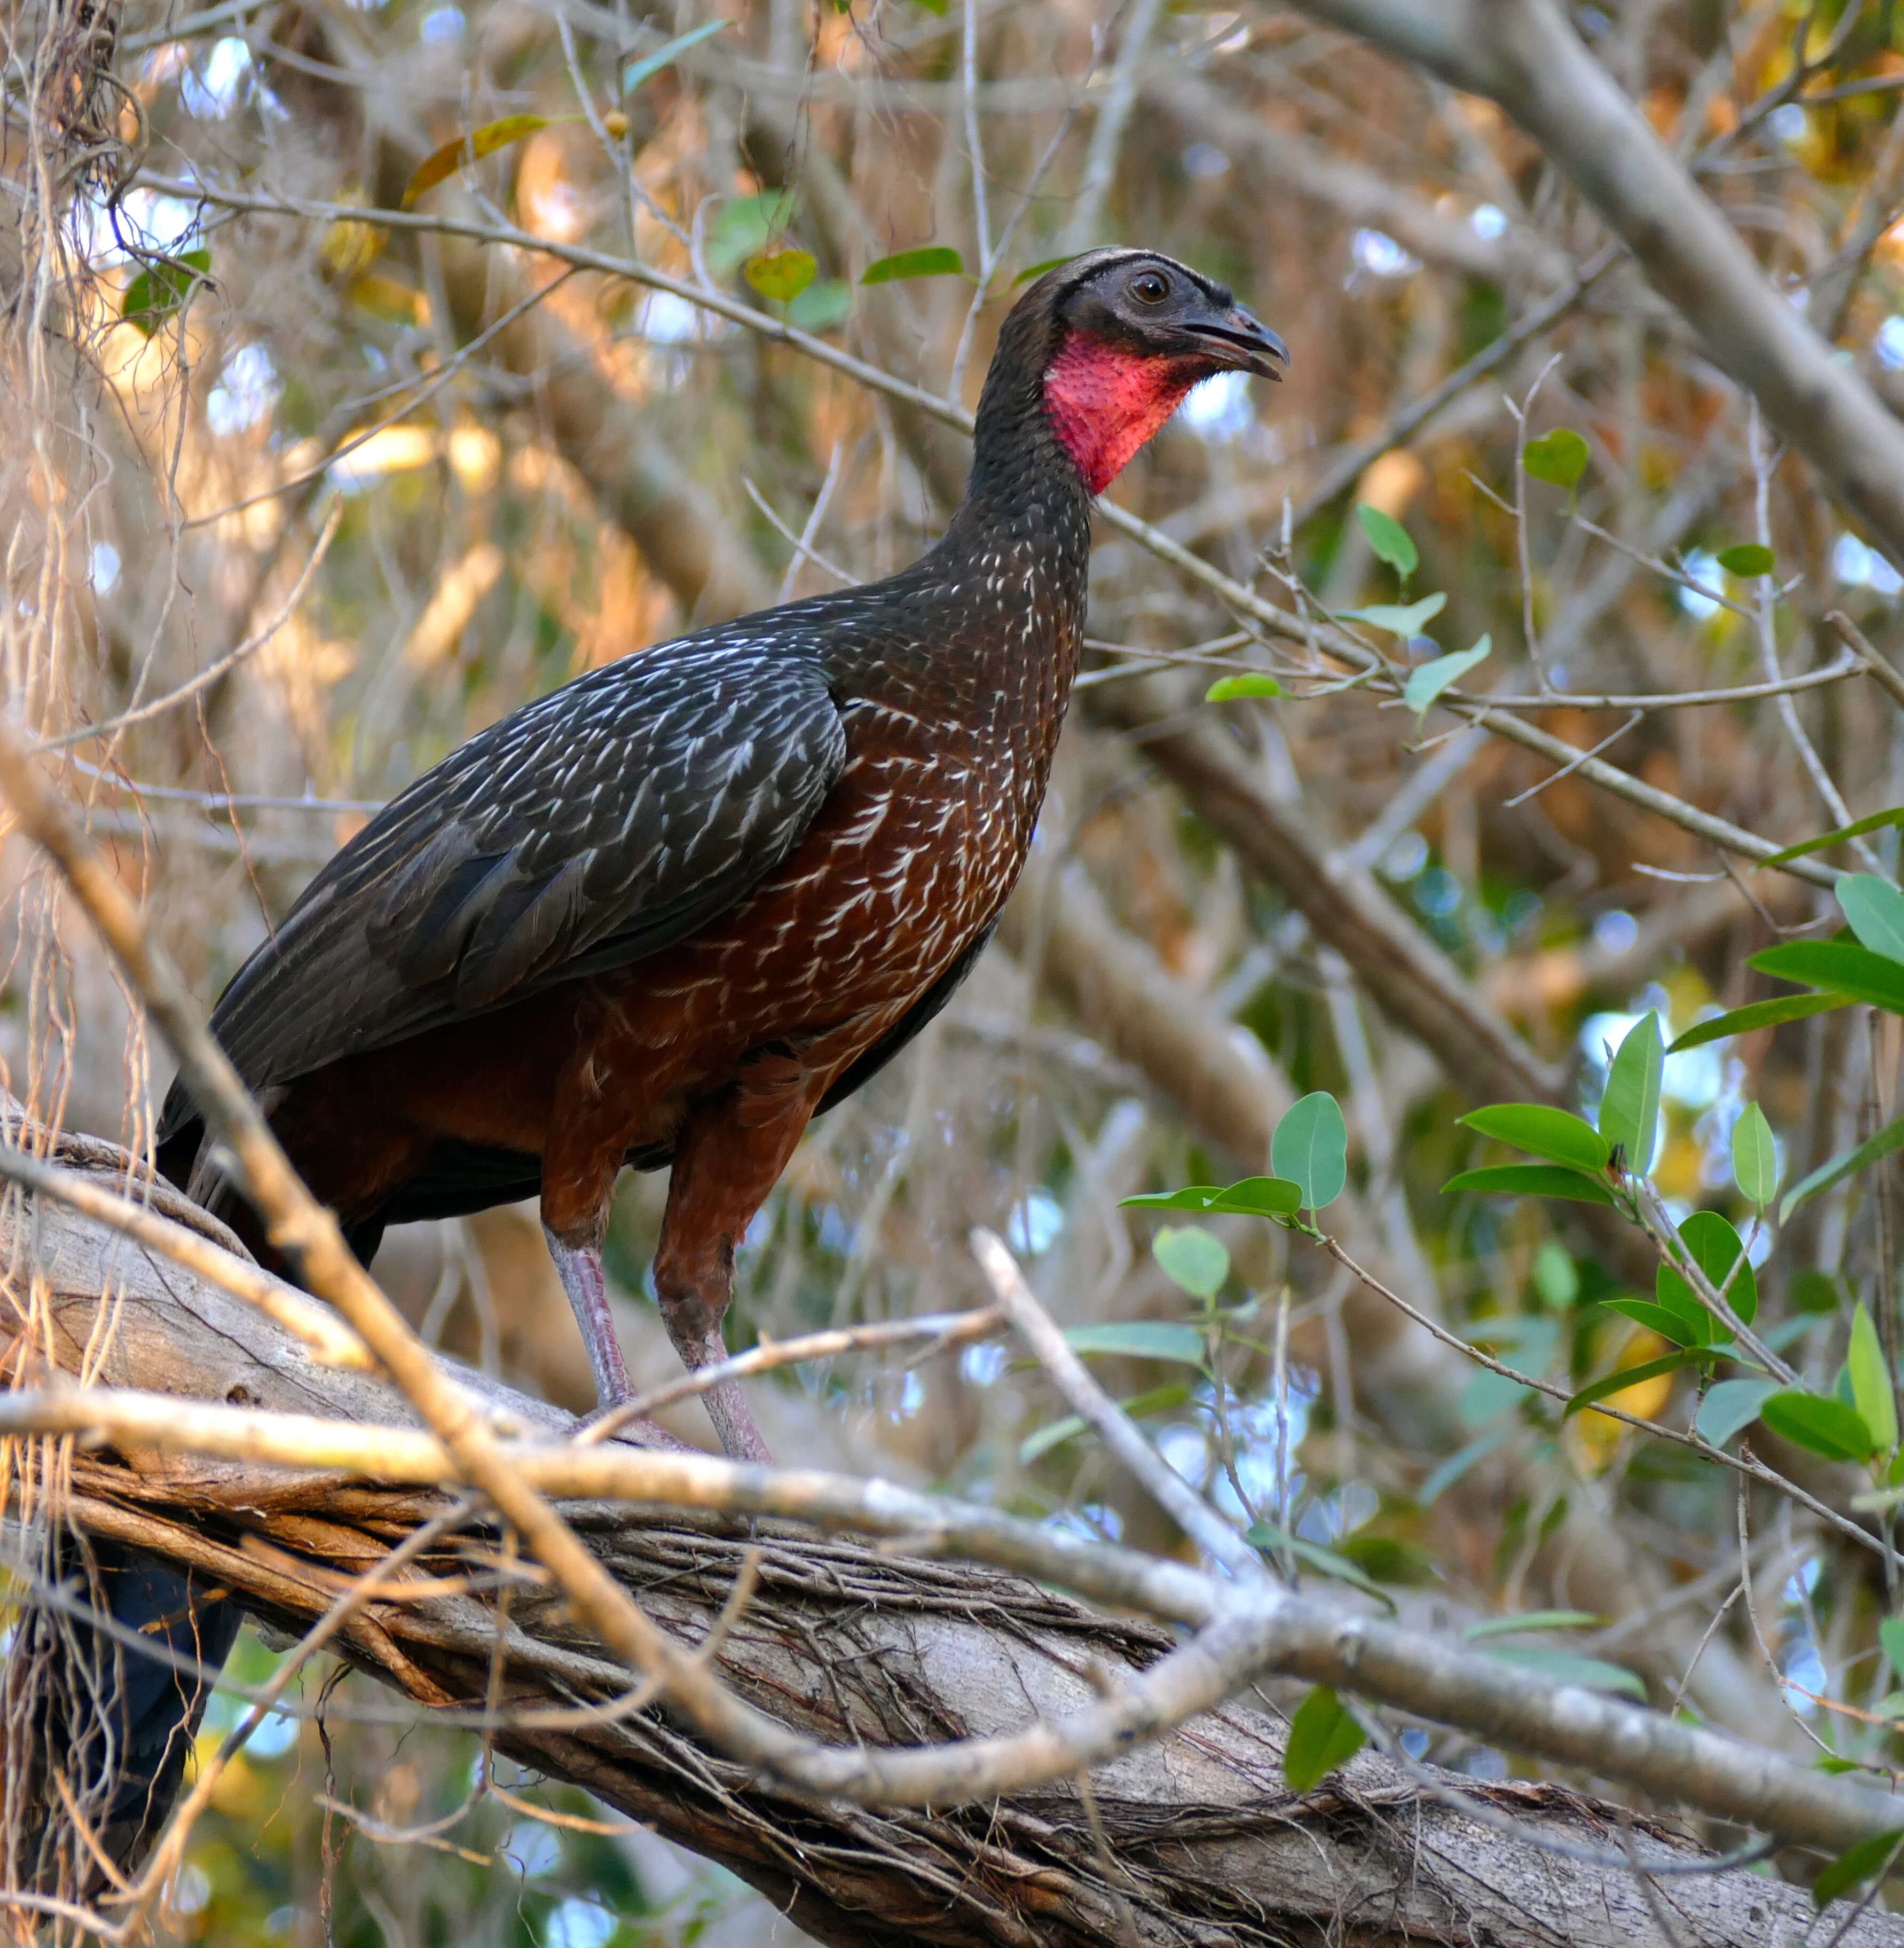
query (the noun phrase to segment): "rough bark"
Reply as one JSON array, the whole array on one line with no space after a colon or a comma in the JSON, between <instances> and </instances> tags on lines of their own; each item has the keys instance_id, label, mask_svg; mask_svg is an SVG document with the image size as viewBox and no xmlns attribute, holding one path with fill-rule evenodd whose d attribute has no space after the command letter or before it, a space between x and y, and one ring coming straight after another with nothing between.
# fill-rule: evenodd
<instances>
[{"instance_id":1,"label":"rough bark","mask_svg":"<svg viewBox=\"0 0 1904 1948\"><path fill-rule=\"evenodd\" d=\"M1685 1946L1795 1940L1811 1919L1803 1894L1736 1869L1657 1880L1650 1899L1619 1860L1623 1844L1698 1855L1654 1824L1553 1784L1437 1779L1518 1829L1503 1835L1381 1758L1365 1754L1319 1791L1294 1795L1281 1781L1282 1720L1265 1700L1253 1697L1096 1770L1090 1795L1053 1788L954 1813L886 1813L800 1802L770 1791L648 1711L553 1729L519 1725L501 1740L511 1754L724 1863L827 1943L1569 1943L1579 1948L1662 1941L1662 1914ZM705 1640L752 1549L758 1588L719 1649L719 1669L740 1693L808 1735L904 1743L1006 1729L1075 1709L1107 1673L1148 1664L1171 1641L1154 1626L1099 1614L1009 1574L918 1559L783 1522L687 1521L656 1509L572 1503L565 1512L659 1621L686 1645ZM16 1382L38 1346L69 1371L84 1358L101 1382L390 1425L414 1420L402 1398L377 1380L316 1365L299 1344L241 1302L93 1224L51 1207L14 1207L8 1258L42 1274L11 1295L35 1322L12 1348ZM73 1459L69 1512L81 1527L211 1571L264 1618L299 1630L328 1607L340 1587L442 1506L439 1496L250 1464L96 1451ZM420 1708L479 1704L496 1650L498 1614L489 1596L437 1594L370 1606L341 1642L349 1661ZM502 1642L503 1694L512 1711L616 1700L628 1682L545 1589L514 1583ZM466 1370L464 1382L532 1425L563 1425L555 1410ZM467 1537L417 1565L425 1577L495 1562L494 1551ZM1904 1942L1904 1923L1867 1915L1841 1938L1852 1945ZM1543 1850L1542 1837L1593 1854L1586 1860ZM100 1292L115 1295L103 1335Z\"/></svg>"}]
</instances>

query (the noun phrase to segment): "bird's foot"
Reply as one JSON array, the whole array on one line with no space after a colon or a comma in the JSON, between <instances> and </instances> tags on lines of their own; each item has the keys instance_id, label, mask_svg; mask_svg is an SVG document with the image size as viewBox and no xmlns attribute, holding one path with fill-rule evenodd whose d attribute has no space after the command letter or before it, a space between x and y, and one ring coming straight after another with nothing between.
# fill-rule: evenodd
<instances>
[{"instance_id":1,"label":"bird's foot","mask_svg":"<svg viewBox=\"0 0 1904 1948\"><path fill-rule=\"evenodd\" d=\"M737 1379L730 1378L706 1387L701 1397L726 1455L735 1460L771 1466L774 1463ZM724 1362L729 1356L718 1326L699 1337L670 1332L685 1365L693 1373Z\"/></svg>"}]
</instances>

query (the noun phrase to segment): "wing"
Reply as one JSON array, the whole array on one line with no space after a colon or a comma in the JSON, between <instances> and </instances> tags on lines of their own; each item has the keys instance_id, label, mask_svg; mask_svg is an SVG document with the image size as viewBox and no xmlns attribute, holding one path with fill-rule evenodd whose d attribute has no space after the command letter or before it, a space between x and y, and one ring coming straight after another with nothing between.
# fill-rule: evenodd
<instances>
[{"instance_id":1,"label":"wing","mask_svg":"<svg viewBox=\"0 0 1904 1948\"><path fill-rule=\"evenodd\" d=\"M256 1090L519 999L560 981L634 962L683 938L736 904L792 851L845 768L846 734L823 672L814 662L704 637L662 646L580 678L479 734L396 798L318 874L278 932L236 976L212 1016L212 1027L249 1085Z\"/></svg>"}]
</instances>

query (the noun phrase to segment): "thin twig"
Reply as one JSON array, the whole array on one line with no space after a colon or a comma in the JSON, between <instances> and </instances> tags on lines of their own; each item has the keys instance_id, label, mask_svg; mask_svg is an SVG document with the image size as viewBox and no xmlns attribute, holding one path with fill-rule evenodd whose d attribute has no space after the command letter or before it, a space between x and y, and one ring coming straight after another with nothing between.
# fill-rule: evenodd
<instances>
[{"instance_id":1,"label":"thin twig","mask_svg":"<svg viewBox=\"0 0 1904 1948\"><path fill-rule=\"evenodd\" d=\"M980 1227L971 1233L971 1247L997 1301L1068 1404L1095 1429L1160 1506L1209 1558L1254 1586L1267 1580L1256 1551L1204 1498L1168 1466L1121 1407L1098 1385L1027 1285L1007 1247L994 1233Z\"/></svg>"}]
</instances>

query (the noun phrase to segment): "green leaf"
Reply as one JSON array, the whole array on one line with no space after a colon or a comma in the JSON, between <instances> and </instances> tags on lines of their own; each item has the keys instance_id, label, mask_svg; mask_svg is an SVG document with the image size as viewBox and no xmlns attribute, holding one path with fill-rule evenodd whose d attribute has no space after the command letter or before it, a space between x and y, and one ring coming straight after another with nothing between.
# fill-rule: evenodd
<instances>
[{"instance_id":1,"label":"green leaf","mask_svg":"<svg viewBox=\"0 0 1904 1948\"><path fill-rule=\"evenodd\" d=\"M1554 1308L1564 1308L1572 1305L1580 1296L1581 1282L1578 1269L1566 1247L1552 1238L1543 1242L1535 1255L1531 1280L1543 1303Z\"/></svg>"},{"instance_id":2,"label":"green leaf","mask_svg":"<svg viewBox=\"0 0 1904 1948\"><path fill-rule=\"evenodd\" d=\"M1904 963L1904 893L1883 879L1870 873L1850 873L1839 879L1834 889L1842 911L1858 940L1868 949L1893 961Z\"/></svg>"},{"instance_id":3,"label":"green leaf","mask_svg":"<svg viewBox=\"0 0 1904 1948\"><path fill-rule=\"evenodd\" d=\"M1772 867L1879 830L1904 824L1904 806L1871 814L1842 827L1797 844L1766 857L1758 863L1760 867Z\"/></svg>"},{"instance_id":4,"label":"green leaf","mask_svg":"<svg viewBox=\"0 0 1904 1948\"><path fill-rule=\"evenodd\" d=\"M1012 280L1012 288L1035 279L1047 272L1070 262L1075 253L1068 253L1038 262L1022 271Z\"/></svg>"},{"instance_id":5,"label":"green leaf","mask_svg":"<svg viewBox=\"0 0 1904 1948\"><path fill-rule=\"evenodd\" d=\"M946 275L964 275L965 268L960 252L950 247L926 247L897 253L876 260L863 272L859 282L863 285L876 285L888 282Z\"/></svg>"},{"instance_id":6,"label":"green leaf","mask_svg":"<svg viewBox=\"0 0 1904 1948\"><path fill-rule=\"evenodd\" d=\"M1887 1617L1880 1622L1878 1630L1881 1645L1894 1673L1904 1673L1904 1618Z\"/></svg>"},{"instance_id":7,"label":"green leaf","mask_svg":"<svg viewBox=\"0 0 1904 1948\"><path fill-rule=\"evenodd\" d=\"M1465 1627L1461 1634L1470 1642L1524 1632L1597 1627L1606 1621L1599 1613L1575 1609L1551 1609L1515 1615L1502 1616L1484 1619Z\"/></svg>"},{"instance_id":8,"label":"green leaf","mask_svg":"<svg viewBox=\"0 0 1904 1948\"><path fill-rule=\"evenodd\" d=\"M403 194L400 207L409 210L424 194L457 171L549 125L547 118L532 113L521 113L489 123L455 138L431 153L415 169Z\"/></svg>"},{"instance_id":9,"label":"green leaf","mask_svg":"<svg viewBox=\"0 0 1904 1948\"><path fill-rule=\"evenodd\" d=\"M733 24L727 19L713 21L677 36L653 52L631 64L622 73L622 90L625 98L684 54Z\"/></svg>"},{"instance_id":10,"label":"green leaf","mask_svg":"<svg viewBox=\"0 0 1904 1948\"><path fill-rule=\"evenodd\" d=\"M1806 1268L1796 1273L1791 1282L1790 1298L1792 1305L1802 1313L1817 1316L1835 1314L1843 1304L1843 1295L1833 1276L1816 1268Z\"/></svg>"},{"instance_id":11,"label":"green leaf","mask_svg":"<svg viewBox=\"0 0 1904 1948\"><path fill-rule=\"evenodd\" d=\"M1229 1186L1192 1186L1172 1191L1134 1195L1119 1200L1122 1207L1203 1213L1221 1212L1277 1218L1292 1216L1302 1207L1300 1186L1284 1179L1270 1177L1255 1177L1241 1180Z\"/></svg>"},{"instance_id":12,"label":"green leaf","mask_svg":"<svg viewBox=\"0 0 1904 1948\"><path fill-rule=\"evenodd\" d=\"M1393 1611L1393 1602L1365 1571L1355 1562L1336 1551L1290 1534L1273 1523L1261 1520L1245 1531L1245 1540L1264 1551L1281 1550L1292 1555L1326 1576L1350 1584L1378 1599Z\"/></svg>"},{"instance_id":13,"label":"green leaf","mask_svg":"<svg viewBox=\"0 0 1904 1948\"><path fill-rule=\"evenodd\" d=\"M1440 1186L1444 1195L1469 1191L1487 1195L1544 1196L1609 1205L1615 1202L1611 1190L1598 1179L1563 1167L1546 1165L1511 1165L1481 1168L1459 1174Z\"/></svg>"},{"instance_id":14,"label":"green leaf","mask_svg":"<svg viewBox=\"0 0 1904 1948\"><path fill-rule=\"evenodd\" d=\"M1569 490L1575 487L1586 470L1591 455L1586 442L1578 433L1563 427L1527 442L1524 451L1524 467L1530 477Z\"/></svg>"},{"instance_id":15,"label":"green leaf","mask_svg":"<svg viewBox=\"0 0 1904 1948\"><path fill-rule=\"evenodd\" d=\"M807 289L817 275L817 261L811 253L794 247L753 256L746 261L743 271L748 282L761 296L773 300L789 303Z\"/></svg>"},{"instance_id":16,"label":"green leaf","mask_svg":"<svg viewBox=\"0 0 1904 1948\"><path fill-rule=\"evenodd\" d=\"M183 308L200 283L207 280L211 260L209 249L199 248L150 263L141 269L128 285L121 303L121 316L149 339L162 321Z\"/></svg>"},{"instance_id":17,"label":"green leaf","mask_svg":"<svg viewBox=\"0 0 1904 1948\"><path fill-rule=\"evenodd\" d=\"M1209 1208L1215 1211L1274 1217L1294 1216L1302 1207L1301 1186L1279 1177L1258 1176L1239 1180L1220 1192Z\"/></svg>"},{"instance_id":18,"label":"green leaf","mask_svg":"<svg viewBox=\"0 0 1904 1948\"><path fill-rule=\"evenodd\" d=\"M1819 1873L1812 1885L1815 1905L1820 1909L1856 1885L1885 1871L1904 1844L1904 1826L1872 1836L1846 1850Z\"/></svg>"},{"instance_id":19,"label":"green leaf","mask_svg":"<svg viewBox=\"0 0 1904 1948\"><path fill-rule=\"evenodd\" d=\"M1644 1683L1634 1673L1611 1662L1574 1652L1542 1647L1501 1645L1484 1646L1484 1654L1524 1670L1552 1683L1575 1686L1589 1689L1623 1693L1644 1701L1646 1695Z\"/></svg>"},{"instance_id":20,"label":"green leaf","mask_svg":"<svg viewBox=\"0 0 1904 1948\"><path fill-rule=\"evenodd\" d=\"M1458 1119L1463 1126L1556 1163L1593 1174L1604 1170L1611 1153L1608 1142L1582 1118L1558 1108L1538 1104L1512 1103L1488 1106L1470 1112Z\"/></svg>"},{"instance_id":21,"label":"green leaf","mask_svg":"<svg viewBox=\"0 0 1904 1948\"><path fill-rule=\"evenodd\" d=\"M1832 1459L1862 1462L1869 1459L1875 1444L1869 1428L1856 1410L1837 1400L1794 1388L1771 1394L1761 1405L1760 1418L1773 1433L1803 1449Z\"/></svg>"},{"instance_id":22,"label":"green leaf","mask_svg":"<svg viewBox=\"0 0 1904 1948\"><path fill-rule=\"evenodd\" d=\"M1736 1184L1749 1203L1762 1206L1769 1203L1777 1189L1778 1168L1775 1146L1768 1121L1757 1103L1748 1103L1734 1123L1731 1145L1732 1160Z\"/></svg>"},{"instance_id":23,"label":"green leaf","mask_svg":"<svg viewBox=\"0 0 1904 1948\"><path fill-rule=\"evenodd\" d=\"M1603 1301L1608 1309L1623 1316L1679 1346L1697 1349L1710 1346L1722 1336L1722 1329L1704 1312L1692 1318L1676 1307L1637 1298L1621 1298Z\"/></svg>"},{"instance_id":24,"label":"green leaf","mask_svg":"<svg viewBox=\"0 0 1904 1948\"><path fill-rule=\"evenodd\" d=\"M721 209L709 228L705 256L710 268L719 275L727 275L750 257L764 253L770 242L784 231L792 219L795 199L792 191L778 190L733 198Z\"/></svg>"},{"instance_id":25,"label":"green leaf","mask_svg":"<svg viewBox=\"0 0 1904 1948\"><path fill-rule=\"evenodd\" d=\"M1284 1760L1285 1779L1292 1791L1305 1793L1313 1789L1323 1779L1353 1758L1366 1742L1360 1724L1329 1687L1319 1686L1310 1691L1292 1718Z\"/></svg>"},{"instance_id":26,"label":"green leaf","mask_svg":"<svg viewBox=\"0 0 1904 1948\"><path fill-rule=\"evenodd\" d=\"M1169 1278L1191 1295L1208 1301L1213 1299L1224 1283L1230 1270L1230 1254L1219 1239L1199 1227L1166 1227L1158 1232L1152 1244L1153 1257Z\"/></svg>"},{"instance_id":27,"label":"green leaf","mask_svg":"<svg viewBox=\"0 0 1904 1948\"><path fill-rule=\"evenodd\" d=\"M1788 1191L1779 1205L1778 1219L1782 1225L1799 1206L1861 1169L1904 1146L1904 1117L1887 1126L1859 1145L1821 1165Z\"/></svg>"},{"instance_id":28,"label":"green leaf","mask_svg":"<svg viewBox=\"0 0 1904 1948\"><path fill-rule=\"evenodd\" d=\"M1714 1287L1722 1292L1739 1318L1749 1326L1757 1314L1757 1280L1736 1230L1722 1214L1708 1211L1693 1213L1679 1228L1679 1237L1693 1260ZM1662 1305L1716 1329L1718 1325L1698 1298L1689 1282L1670 1265L1661 1264L1656 1276L1656 1297Z\"/></svg>"},{"instance_id":29,"label":"green leaf","mask_svg":"<svg viewBox=\"0 0 1904 1948\"><path fill-rule=\"evenodd\" d=\"M1487 657L1491 650L1491 637L1484 634L1470 650L1435 658L1418 666L1410 673L1403 687L1403 699L1405 705L1421 718L1443 692Z\"/></svg>"},{"instance_id":30,"label":"green leaf","mask_svg":"<svg viewBox=\"0 0 1904 1948\"><path fill-rule=\"evenodd\" d=\"M1304 1207L1314 1212L1327 1207L1340 1195L1346 1183L1347 1131L1342 1112L1332 1094L1317 1090L1303 1097L1279 1119L1271 1139L1271 1164L1276 1175L1297 1184Z\"/></svg>"},{"instance_id":31,"label":"green leaf","mask_svg":"<svg viewBox=\"0 0 1904 1948\"><path fill-rule=\"evenodd\" d=\"M1134 1419L1153 1414L1174 1411L1187 1404L1192 1397L1192 1385L1181 1381L1174 1381L1148 1390L1120 1402L1124 1411ZM1047 1452L1088 1431L1088 1425L1080 1416L1066 1416L1034 1432L1020 1444L1019 1454L1021 1464L1028 1466Z\"/></svg>"},{"instance_id":32,"label":"green leaf","mask_svg":"<svg viewBox=\"0 0 1904 1948\"><path fill-rule=\"evenodd\" d=\"M1380 1584L1412 1586L1431 1584L1437 1579L1433 1556L1417 1544L1388 1535L1361 1533L1341 1540L1337 1552Z\"/></svg>"},{"instance_id":33,"label":"green leaf","mask_svg":"<svg viewBox=\"0 0 1904 1948\"><path fill-rule=\"evenodd\" d=\"M1712 1385L1700 1403L1695 1431L1712 1446L1720 1447L1757 1416L1765 1401L1781 1388L1778 1382L1762 1377L1729 1379Z\"/></svg>"},{"instance_id":34,"label":"green leaf","mask_svg":"<svg viewBox=\"0 0 1904 1948\"><path fill-rule=\"evenodd\" d=\"M1342 613L1341 619L1360 621L1407 639L1419 634L1424 625L1441 611L1447 600L1445 594L1437 592L1406 606L1379 604Z\"/></svg>"},{"instance_id":35,"label":"green leaf","mask_svg":"<svg viewBox=\"0 0 1904 1948\"><path fill-rule=\"evenodd\" d=\"M1698 1356L1695 1352L1680 1351L1610 1373L1583 1388L1568 1398L1563 1410L1563 1419L1631 1387L1679 1369L1694 1363Z\"/></svg>"},{"instance_id":36,"label":"green leaf","mask_svg":"<svg viewBox=\"0 0 1904 1948\"><path fill-rule=\"evenodd\" d=\"M851 287L841 280L822 278L799 294L789 305L785 315L788 324L814 335L830 330L844 323L851 313L852 304Z\"/></svg>"},{"instance_id":37,"label":"green leaf","mask_svg":"<svg viewBox=\"0 0 1904 1948\"><path fill-rule=\"evenodd\" d=\"M1671 1044L1666 1053L1672 1054L1716 1041L1850 1005L1848 997L1802 992L1748 1005L1698 1023Z\"/></svg>"},{"instance_id":38,"label":"green leaf","mask_svg":"<svg viewBox=\"0 0 1904 1948\"><path fill-rule=\"evenodd\" d=\"M1136 1320L1080 1326L1066 1329L1065 1339L1081 1356L1127 1357L1162 1360L1201 1366L1204 1360L1204 1336L1196 1327L1184 1323L1152 1320Z\"/></svg>"},{"instance_id":39,"label":"green leaf","mask_svg":"<svg viewBox=\"0 0 1904 1948\"><path fill-rule=\"evenodd\" d=\"M1022 1466L1029 1466L1050 1450L1087 1431L1088 1425L1081 1416L1074 1414L1065 1416L1034 1432L1020 1443L1018 1457Z\"/></svg>"},{"instance_id":40,"label":"green leaf","mask_svg":"<svg viewBox=\"0 0 1904 1948\"><path fill-rule=\"evenodd\" d=\"M1757 544L1736 544L1719 552L1716 559L1722 567L1736 577L1746 579L1772 574L1776 562L1771 548Z\"/></svg>"},{"instance_id":41,"label":"green leaf","mask_svg":"<svg viewBox=\"0 0 1904 1948\"><path fill-rule=\"evenodd\" d=\"M1657 1014L1649 1010L1627 1033L1611 1066L1599 1115L1599 1130L1610 1145L1623 1146L1627 1171L1642 1177L1648 1170L1654 1154L1659 1114L1664 1051Z\"/></svg>"},{"instance_id":42,"label":"green leaf","mask_svg":"<svg viewBox=\"0 0 1904 1948\"><path fill-rule=\"evenodd\" d=\"M1361 504L1357 508L1357 519L1377 557L1394 569L1404 583L1419 566L1419 551L1406 528L1392 516L1372 505Z\"/></svg>"},{"instance_id":43,"label":"green leaf","mask_svg":"<svg viewBox=\"0 0 1904 1948\"><path fill-rule=\"evenodd\" d=\"M1120 1200L1120 1207L1204 1212L1211 1209L1215 1200L1223 1194L1221 1186L1190 1186L1172 1191L1133 1195Z\"/></svg>"},{"instance_id":44,"label":"green leaf","mask_svg":"<svg viewBox=\"0 0 1904 1948\"><path fill-rule=\"evenodd\" d=\"M1284 694L1281 685L1273 678L1263 672L1251 672L1217 679L1205 693L1205 702L1218 703L1253 697L1278 697Z\"/></svg>"},{"instance_id":45,"label":"green leaf","mask_svg":"<svg viewBox=\"0 0 1904 1948\"><path fill-rule=\"evenodd\" d=\"M1846 1362L1854 1404L1878 1449L1887 1453L1898 1446L1899 1428L1893 1387L1877 1329L1865 1304L1860 1301L1853 1312Z\"/></svg>"}]
</instances>

